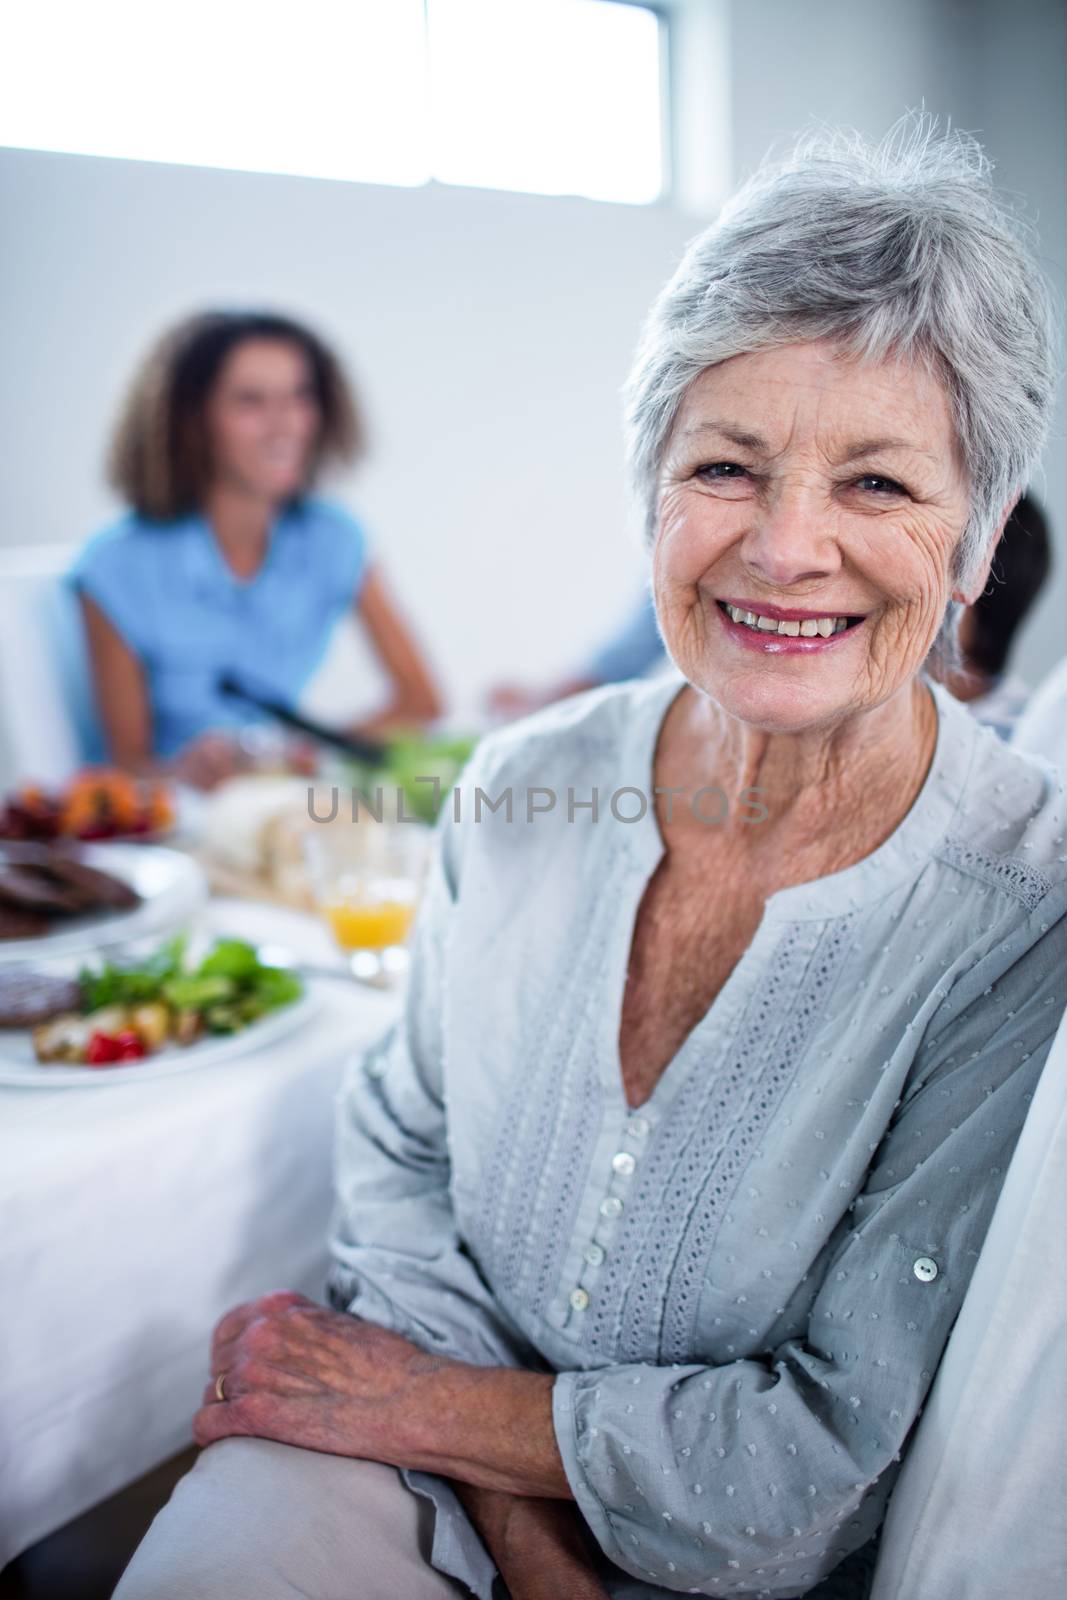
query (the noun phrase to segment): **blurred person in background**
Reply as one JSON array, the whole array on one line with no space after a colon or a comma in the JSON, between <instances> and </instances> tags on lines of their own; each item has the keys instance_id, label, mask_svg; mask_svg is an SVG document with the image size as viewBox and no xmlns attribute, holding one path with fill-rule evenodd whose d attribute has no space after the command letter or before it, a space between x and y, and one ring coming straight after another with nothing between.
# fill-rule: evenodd
<instances>
[{"instance_id":1,"label":"blurred person in background","mask_svg":"<svg viewBox=\"0 0 1067 1600\"><path fill-rule=\"evenodd\" d=\"M958 700L965 702L977 719L1008 739L1031 691L1023 679L1007 670L1018 632L1048 579L1051 563L1049 528L1044 512L1032 496L1023 495L1009 520L996 554L987 588L962 615L958 637L959 664L953 669L935 670ZM667 655L657 620L651 588L646 585L623 622L575 673L541 689L501 683L489 696L489 710L504 719L525 715L550 703L588 689L647 675L666 665Z\"/></svg>"},{"instance_id":2,"label":"blurred person in background","mask_svg":"<svg viewBox=\"0 0 1067 1600\"><path fill-rule=\"evenodd\" d=\"M441 714L442 702L421 651L397 609L360 523L338 506L310 494L321 468L359 456L364 426L338 357L308 327L275 313L207 311L187 318L157 341L134 380L110 447L110 481L129 503L129 514L88 541L70 573L83 613L99 715L112 760L136 772L166 768L196 787L209 788L249 765L247 730L259 714L220 689L225 676L292 706L323 656L337 622L351 609L357 613L391 684L392 702L355 732L374 733L430 721ZM310 752L291 743L290 763L304 767Z\"/></svg>"},{"instance_id":3,"label":"blurred person in background","mask_svg":"<svg viewBox=\"0 0 1067 1600\"><path fill-rule=\"evenodd\" d=\"M501 683L491 690L487 700L488 710L501 720L525 715L553 702L601 685L640 677L667 663L667 656L657 621L651 587L646 584L619 625L589 657L569 675L539 688L508 682Z\"/></svg>"},{"instance_id":4,"label":"blurred person in background","mask_svg":"<svg viewBox=\"0 0 1067 1600\"><path fill-rule=\"evenodd\" d=\"M966 703L977 719L1008 740L1027 703L1031 688L1021 677L1009 671L1011 654L1019 631L1046 582L1052 565L1048 521L1040 505L1029 495L1024 495L1016 506L995 554L987 587L962 616L959 629L960 665L945 669L941 677L956 698Z\"/></svg>"}]
</instances>

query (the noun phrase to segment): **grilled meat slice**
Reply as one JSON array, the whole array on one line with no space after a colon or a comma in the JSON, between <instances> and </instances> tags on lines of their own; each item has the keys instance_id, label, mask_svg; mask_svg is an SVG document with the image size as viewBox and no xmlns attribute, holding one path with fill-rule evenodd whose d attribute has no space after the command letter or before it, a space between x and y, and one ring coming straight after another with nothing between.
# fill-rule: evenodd
<instances>
[{"instance_id":1,"label":"grilled meat slice","mask_svg":"<svg viewBox=\"0 0 1067 1600\"><path fill-rule=\"evenodd\" d=\"M28 1028L60 1013L80 1009L81 991L78 981L33 971L17 965L0 969L0 1028Z\"/></svg>"},{"instance_id":2,"label":"grilled meat slice","mask_svg":"<svg viewBox=\"0 0 1067 1600\"><path fill-rule=\"evenodd\" d=\"M45 869L59 884L84 897L86 909L129 909L140 903L141 897L128 883L114 875L91 866L65 851L57 850L52 852Z\"/></svg>"},{"instance_id":3,"label":"grilled meat slice","mask_svg":"<svg viewBox=\"0 0 1067 1600\"><path fill-rule=\"evenodd\" d=\"M140 896L128 883L112 874L91 866L75 851L65 846L52 846L29 841L0 842L0 904L48 914L71 915L94 911L130 909L140 903Z\"/></svg>"},{"instance_id":4,"label":"grilled meat slice","mask_svg":"<svg viewBox=\"0 0 1067 1600\"><path fill-rule=\"evenodd\" d=\"M18 910L0 901L0 941L7 939L11 940L36 937L47 932L50 925L49 919L31 912Z\"/></svg>"},{"instance_id":5,"label":"grilled meat slice","mask_svg":"<svg viewBox=\"0 0 1067 1600\"><path fill-rule=\"evenodd\" d=\"M33 866L0 865L0 902L18 909L51 915L60 914L75 914L85 909L83 897L73 890L57 882L46 872Z\"/></svg>"}]
</instances>

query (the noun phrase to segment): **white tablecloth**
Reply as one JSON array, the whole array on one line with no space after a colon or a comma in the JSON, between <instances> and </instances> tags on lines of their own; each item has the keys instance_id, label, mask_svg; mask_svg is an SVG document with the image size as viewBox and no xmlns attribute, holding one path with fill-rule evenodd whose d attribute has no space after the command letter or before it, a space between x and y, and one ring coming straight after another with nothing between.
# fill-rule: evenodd
<instances>
[{"instance_id":1,"label":"white tablecloth","mask_svg":"<svg viewBox=\"0 0 1067 1600\"><path fill-rule=\"evenodd\" d=\"M184 1447L206 1378L210 1330L224 1309L271 1289L294 1288L321 1300L326 1266L325 1239L331 1200L332 1122L336 1091L346 1056L386 1027L398 998L329 979L320 982L321 1008L303 1029L252 1055L151 1082L64 1090L0 1089L0 1564ZM283 942L309 961L336 961L324 931L311 918L244 903L215 901L206 913L209 928Z\"/></svg>"}]
</instances>

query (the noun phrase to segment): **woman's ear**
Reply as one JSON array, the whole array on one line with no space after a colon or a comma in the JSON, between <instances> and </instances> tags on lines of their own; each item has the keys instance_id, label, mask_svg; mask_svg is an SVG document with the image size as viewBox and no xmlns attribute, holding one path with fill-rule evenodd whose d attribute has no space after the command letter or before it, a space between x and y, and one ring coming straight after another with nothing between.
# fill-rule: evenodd
<instances>
[{"instance_id":1,"label":"woman's ear","mask_svg":"<svg viewBox=\"0 0 1067 1600\"><path fill-rule=\"evenodd\" d=\"M983 592L988 582L991 566L1008 520L1009 520L1020 497L1015 497L1006 506L996 528L994 536L990 541L985 559L973 577L966 585L958 585L951 591L951 599L968 606L972 605Z\"/></svg>"}]
</instances>

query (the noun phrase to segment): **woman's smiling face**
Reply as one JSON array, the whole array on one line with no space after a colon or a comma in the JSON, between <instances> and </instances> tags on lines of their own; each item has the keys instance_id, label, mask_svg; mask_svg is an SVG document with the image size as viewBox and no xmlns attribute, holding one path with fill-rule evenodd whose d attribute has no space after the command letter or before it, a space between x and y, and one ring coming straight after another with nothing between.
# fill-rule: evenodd
<instances>
[{"instance_id":1,"label":"woman's smiling face","mask_svg":"<svg viewBox=\"0 0 1067 1600\"><path fill-rule=\"evenodd\" d=\"M205 409L213 477L259 498L279 503L299 492L306 482L311 455L323 421L309 360L298 344L281 338L249 337L240 341L225 359L210 392Z\"/></svg>"},{"instance_id":2,"label":"woman's smiling face","mask_svg":"<svg viewBox=\"0 0 1067 1600\"><path fill-rule=\"evenodd\" d=\"M964 595L951 578L953 553L968 514L968 492L945 388L931 370L906 360L860 363L820 340L735 357L701 373L683 397L659 477L658 532L653 558L656 606L667 647L680 670L729 714L771 733L826 727L882 703L919 670L934 639L950 596L969 600L985 583L983 571Z\"/></svg>"}]
</instances>

